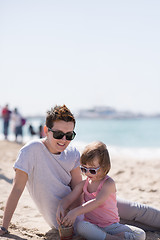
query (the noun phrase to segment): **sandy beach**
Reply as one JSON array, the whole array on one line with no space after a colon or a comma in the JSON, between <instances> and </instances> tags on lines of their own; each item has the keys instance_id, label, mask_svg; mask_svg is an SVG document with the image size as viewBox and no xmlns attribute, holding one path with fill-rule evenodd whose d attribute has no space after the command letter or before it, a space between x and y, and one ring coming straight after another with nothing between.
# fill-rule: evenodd
<instances>
[{"instance_id":1,"label":"sandy beach","mask_svg":"<svg viewBox=\"0 0 160 240\"><path fill-rule=\"evenodd\" d=\"M111 160L112 162L112 168L109 175L115 179L117 186L117 192L119 196L131 200L136 201L147 204L160 209L160 202L159 198L160 194L160 183L159 185L160 176L159 172L160 166L160 159L156 158L146 159L131 158L123 157L115 157L113 156ZM44 239L48 240L53 239L58 240L59 238L57 231L51 231L49 227L40 214L37 209L30 197L26 189L23 193L11 222L9 229L10 233L0 238L5 240L8 239L26 240L27 239ZM23 146L12 142L4 141L0 141L0 201L0 225L1 225L4 208L6 201L11 189L14 175L13 164L16 159L19 149ZM160 232L147 232L147 240L160 240Z\"/></svg>"}]
</instances>

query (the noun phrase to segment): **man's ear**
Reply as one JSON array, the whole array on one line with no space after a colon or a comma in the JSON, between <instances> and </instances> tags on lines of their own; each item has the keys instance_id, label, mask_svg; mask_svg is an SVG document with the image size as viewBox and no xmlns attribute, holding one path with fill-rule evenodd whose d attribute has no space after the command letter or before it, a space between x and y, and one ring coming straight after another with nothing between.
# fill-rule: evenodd
<instances>
[{"instance_id":1,"label":"man's ear","mask_svg":"<svg viewBox=\"0 0 160 240\"><path fill-rule=\"evenodd\" d=\"M44 125L44 132L46 136L48 132L48 129L46 125Z\"/></svg>"}]
</instances>

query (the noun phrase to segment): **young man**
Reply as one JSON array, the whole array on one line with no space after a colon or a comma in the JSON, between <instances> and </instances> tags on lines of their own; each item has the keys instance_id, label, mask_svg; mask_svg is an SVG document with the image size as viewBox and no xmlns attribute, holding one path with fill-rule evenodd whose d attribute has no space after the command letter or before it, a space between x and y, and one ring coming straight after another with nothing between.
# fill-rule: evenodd
<instances>
[{"instance_id":1,"label":"young man","mask_svg":"<svg viewBox=\"0 0 160 240\"><path fill-rule=\"evenodd\" d=\"M2 226L0 229L0 235L6 234L13 214L16 208L19 199L25 187L27 187L32 198L36 204L40 212L51 227L58 227L56 219L56 213L59 200L68 194L82 179L79 166L80 154L76 148L69 146L70 143L74 138L76 134L74 131L75 125L75 119L73 115L67 107L65 105L61 106L55 106L54 108L47 112L46 123L44 130L46 137L38 140L32 141L27 144L20 150L19 155L14 166L15 170L15 177L12 190L9 197L5 208ZM136 224L136 221L145 224L143 229L147 228L154 231L155 228L160 229L160 211L141 204L132 203L118 199L118 209L121 217L127 220L133 220L132 225Z\"/></svg>"}]
</instances>

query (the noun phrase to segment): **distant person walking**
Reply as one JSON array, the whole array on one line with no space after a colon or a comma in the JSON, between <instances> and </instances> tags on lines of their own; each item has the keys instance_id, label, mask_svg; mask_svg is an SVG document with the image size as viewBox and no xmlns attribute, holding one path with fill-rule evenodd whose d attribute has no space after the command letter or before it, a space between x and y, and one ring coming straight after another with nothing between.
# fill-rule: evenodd
<instances>
[{"instance_id":1,"label":"distant person walking","mask_svg":"<svg viewBox=\"0 0 160 240\"><path fill-rule=\"evenodd\" d=\"M23 118L22 117L20 113L19 113L17 108L15 108L11 115L12 125L13 123L13 129L15 136L15 141L21 143L23 139L23 132L22 125L23 127L22 120ZM21 141L18 141L18 137L19 135L21 139L19 140Z\"/></svg>"},{"instance_id":2,"label":"distant person walking","mask_svg":"<svg viewBox=\"0 0 160 240\"><path fill-rule=\"evenodd\" d=\"M8 131L10 118L11 112L8 107L8 104L6 104L6 105L2 110L3 125L3 132L6 140L7 138L8 140Z\"/></svg>"}]
</instances>

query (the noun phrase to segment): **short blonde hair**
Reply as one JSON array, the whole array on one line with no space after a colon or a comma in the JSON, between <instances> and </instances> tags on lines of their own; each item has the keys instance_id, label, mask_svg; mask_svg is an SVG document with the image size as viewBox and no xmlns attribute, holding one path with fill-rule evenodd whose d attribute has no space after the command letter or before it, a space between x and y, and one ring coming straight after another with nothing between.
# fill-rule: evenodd
<instances>
[{"instance_id":1,"label":"short blonde hair","mask_svg":"<svg viewBox=\"0 0 160 240\"><path fill-rule=\"evenodd\" d=\"M106 175L108 173L111 167L111 165L109 153L106 146L103 142L97 141L92 143L91 143L86 146L82 154L80 159L81 165L91 164L92 166L94 158L97 157L99 160L99 164L102 169Z\"/></svg>"}]
</instances>

